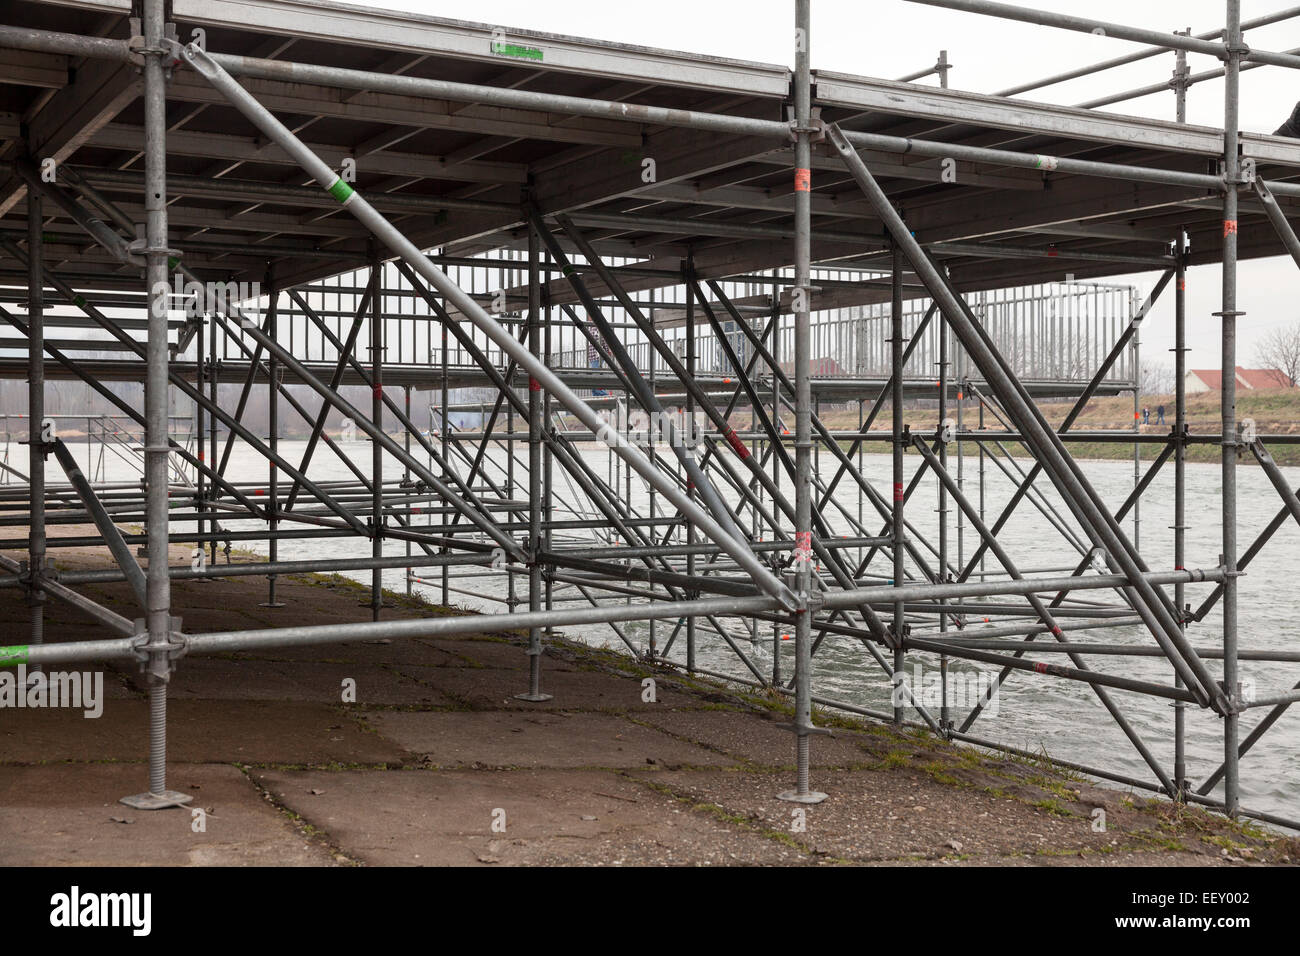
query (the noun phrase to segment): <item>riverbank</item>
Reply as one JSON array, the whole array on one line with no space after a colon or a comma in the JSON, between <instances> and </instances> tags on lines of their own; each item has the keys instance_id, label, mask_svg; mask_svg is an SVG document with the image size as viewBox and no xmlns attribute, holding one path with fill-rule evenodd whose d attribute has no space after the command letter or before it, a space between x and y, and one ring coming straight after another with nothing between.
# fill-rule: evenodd
<instances>
[{"instance_id":1,"label":"riverbank","mask_svg":"<svg viewBox=\"0 0 1300 956\"><path fill-rule=\"evenodd\" d=\"M1239 391L1237 403L1237 420L1254 419L1258 435L1300 435L1300 389ZM1104 431L1131 432L1134 427L1133 400L1131 394L1093 399L1071 426L1073 432ZM1219 434L1221 428L1219 392L1210 392L1187 396L1187 421L1191 435ZM1139 406L1150 409L1150 424L1138 424L1138 432L1145 435L1170 435L1174 418L1174 395L1151 395L1143 397ZM1133 460L1133 444L1108 442L1069 442L1066 447L1076 459ZM851 430L859 427L857 408L849 409L824 409L820 417L831 430ZM933 432L936 422L936 408L906 409L903 422L922 435ZM1212 463L1221 461L1221 448L1216 444L1192 444L1186 449L1188 462ZM1073 406L1073 401L1040 402L1038 407L1050 425L1059 426ZM1274 443L1268 449L1280 465L1300 465L1300 444ZM978 406L969 400L964 403L963 426L968 429L979 428ZM893 426L892 411L886 406L872 425L872 431L889 431ZM1141 457L1150 461L1160 452L1160 444L1143 444ZM1032 457L1019 442L1006 442L1005 447L1015 456ZM1001 430L998 421L986 413L985 424L991 430ZM1255 458L1248 453L1240 457L1241 464L1256 466ZM1165 406L1165 425L1157 424L1159 406ZM868 451L880 450L883 445L876 443L865 445ZM956 418L955 406L949 409L948 416Z\"/></svg>"},{"instance_id":2,"label":"riverbank","mask_svg":"<svg viewBox=\"0 0 1300 956\"><path fill-rule=\"evenodd\" d=\"M799 809L774 797L793 783L793 739L777 725L790 717L786 699L642 664L622 655L555 638L542 656L544 703L515 700L528 684L523 634L486 632L466 638L361 642L181 659L170 691L168 786L193 796L205 829L188 809L141 813L116 802L146 785L147 705L142 677L131 665L105 668L103 716L87 720L80 710L0 709L0 864L512 865L585 864L1239 865L1300 860L1300 842L1211 814L1088 782L1041 761L1007 758L949 744L933 736L819 711L815 720L834 734L812 740L814 786L831 794L824 804ZM368 591L345 577L313 576L279 580L280 608L265 608L266 581L251 577L173 583L174 612L190 632L369 619ZM102 630L74 610L55 603L46 608L48 641L103 637ZM27 609L20 592L0 590L0 621L10 644L26 635ZM385 619L458 613L390 593ZM85 587L86 594L128 616L137 614L125 585ZM105 567L105 555L88 549L58 549L60 569ZM346 681L355 681L355 703L342 699ZM86 534L87 528L59 526L57 535ZM189 562L178 548L172 562Z\"/></svg>"}]
</instances>

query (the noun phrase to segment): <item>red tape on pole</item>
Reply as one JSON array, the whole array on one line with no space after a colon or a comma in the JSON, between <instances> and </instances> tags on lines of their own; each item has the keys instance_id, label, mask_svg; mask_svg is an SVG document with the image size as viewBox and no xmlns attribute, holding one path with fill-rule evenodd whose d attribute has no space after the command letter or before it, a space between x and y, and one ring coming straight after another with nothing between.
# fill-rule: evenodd
<instances>
[{"instance_id":1,"label":"red tape on pole","mask_svg":"<svg viewBox=\"0 0 1300 956\"><path fill-rule=\"evenodd\" d=\"M812 558L811 531L799 532L797 531L795 537L796 546L793 558L794 567L802 567L811 564Z\"/></svg>"},{"instance_id":2,"label":"red tape on pole","mask_svg":"<svg viewBox=\"0 0 1300 956\"><path fill-rule=\"evenodd\" d=\"M731 447L740 458L744 459L750 457L750 451L743 443L735 431L729 428L726 433L726 438Z\"/></svg>"}]
</instances>

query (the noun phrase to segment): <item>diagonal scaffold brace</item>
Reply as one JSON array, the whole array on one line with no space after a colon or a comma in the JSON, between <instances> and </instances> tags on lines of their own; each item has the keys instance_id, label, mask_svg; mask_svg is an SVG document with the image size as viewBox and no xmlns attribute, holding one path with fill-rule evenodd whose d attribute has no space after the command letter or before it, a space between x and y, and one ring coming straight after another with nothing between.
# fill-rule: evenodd
<instances>
[{"instance_id":1,"label":"diagonal scaffold brace","mask_svg":"<svg viewBox=\"0 0 1300 956\"><path fill-rule=\"evenodd\" d=\"M184 46L176 45L176 56L203 77L264 134L288 153L298 164L366 228L440 292L463 315L471 321L595 435L605 441L620 458L692 520L751 576L758 587L790 611L796 610L798 602L791 590L762 564L745 543L730 535L710 514L694 502L638 450L613 429L565 383L431 261L368 202L282 124L203 50L193 44Z\"/></svg>"},{"instance_id":2,"label":"diagonal scaffold brace","mask_svg":"<svg viewBox=\"0 0 1300 956\"><path fill-rule=\"evenodd\" d=\"M985 341L957 296L938 273L857 152L836 124L827 125L827 137L947 318L954 331L1018 425L1024 430L1047 468L1048 474L1095 544L1103 549L1115 571L1126 576L1132 603L1179 674L1202 706L1212 706L1223 715L1237 709L1188 643L1169 612L1166 597L1143 578L1143 569L1111 517L1104 513L1070 462L1054 433L1043 424L1016 385L1008 378L989 342Z\"/></svg>"}]
</instances>

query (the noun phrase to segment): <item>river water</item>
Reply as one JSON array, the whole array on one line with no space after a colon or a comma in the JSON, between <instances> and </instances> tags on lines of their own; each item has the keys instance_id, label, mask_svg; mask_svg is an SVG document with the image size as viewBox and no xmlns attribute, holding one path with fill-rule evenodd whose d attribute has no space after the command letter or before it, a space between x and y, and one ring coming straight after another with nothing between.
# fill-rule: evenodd
<instances>
[{"instance_id":1,"label":"river water","mask_svg":"<svg viewBox=\"0 0 1300 956\"><path fill-rule=\"evenodd\" d=\"M1145 763L1087 685L1018 671L1001 689L995 710L974 723L971 734L1145 779L1153 779ZM1289 519L1243 576L1240 586L1240 648L1300 650L1300 529ZM1300 818L1300 709L1291 708L1242 761L1242 803L1248 807ZM828 636L814 660L814 694L879 711L890 710L891 686L864 648L854 638ZM1080 554L1026 500L998 537L1025 575L1067 573ZM1221 549L1220 472L1218 465L1187 465L1187 568L1216 567ZM1173 464L1167 463L1142 499L1137 532L1147 564L1155 570L1173 567ZM1165 767L1172 769L1174 708L1168 700L1112 690L1116 702ZM1261 470L1252 465L1239 468L1239 541L1243 551L1280 508L1280 501ZM1221 721L1211 713L1187 707L1188 776L1197 784L1223 761ZM484 612L504 612L507 574L476 568L472 580L453 577L451 586L474 594L453 593L451 603ZM1245 690L1261 697L1284 692L1300 681L1300 664L1243 661L1239 667ZM1081 461L1084 472L1113 512L1134 486L1133 461ZM278 555L286 560L370 556L369 541L340 538L281 541ZM1100 671L1170 684L1172 668L1159 658L1089 656L1086 663ZM750 673L719 636L700 628L697 647L699 666L743 678ZM928 475L908 502L906 514L921 535L937 541L937 483ZM766 674L772 667L773 627L761 623L752 644L745 621L726 621L744 653ZM1113 627L1070 634L1070 619L1061 620L1068 637L1081 642L1105 640L1151 646L1154 640L1143 627ZM237 442L227 474L237 482L265 482L267 464L252 448ZM1010 478L987 462L984 501L990 524L1015 489ZM318 449L309 473L314 481L347 480L352 472L325 446ZM861 472L883 494L892 486L890 456L863 454ZM1222 644L1218 607L1188 632L1194 646L1213 647ZM627 647L609 627L565 628L565 634L598 644ZM950 666L957 686L988 678L994 667L954 660ZM611 479L608 451L590 445L582 454L597 475ZM106 480L131 480L139 475L126 460L110 456L103 475ZM430 568L412 588L435 601L440 597L440 571ZM856 517L861 506L852 480L844 479L837 490L837 500ZM557 465L554 503L558 519L574 496ZM358 441L345 446L361 473L370 474L370 444ZM963 462L967 496L978 498L978 459L968 455ZM623 624L624 634L639 648L649 642L651 624ZM638 479L627 497L643 515L651 499ZM384 571L384 586L401 592L407 585L404 570ZM284 440L279 446L287 461L299 461L305 442ZM829 508L825 514L835 534L851 533L845 517ZM1214 586L1188 585L1187 600L1195 609ZM792 641L779 642L784 676L793 673ZM1036 485L1074 528L1051 485L1042 479ZM1250 709L1242 719L1242 739L1267 711ZM25 471L26 448L11 444L8 462ZM889 577L889 560L878 555L867 573ZM230 530L261 529L259 522L222 519ZM673 621L653 625L661 648L673 629ZM385 478L401 478L402 466L390 458L384 464ZM884 527L867 506L864 523L874 535ZM500 480L506 455L492 451L493 474ZM1117 600L1113 592L1079 592L1090 600ZM405 554L406 544L389 541L384 554ZM77 444L73 452L84 462L96 449ZM684 660L684 636L673 645L671 657ZM982 621L976 615L962 633L974 637ZM976 535L966 527L964 552L970 555ZM949 518L951 550L956 557L955 515ZM266 542L242 542L239 546L266 553ZM520 442L518 474L523 476L527 447ZM1300 468L1285 469L1293 487L1300 482ZM832 474L833 461L824 453L820 473ZM51 460L48 480L64 480ZM1069 665L1064 654L1037 658ZM1221 676L1220 662L1207 660L1212 675ZM526 597L526 579L518 580L518 596ZM909 478L920 459L907 457ZM293 607L283 609L286 624L293 622ZM369 583L369 570L350 574ZM557 548L579 541L556 538ZM1124 528L1132 536L1135 528L1130 516ZM556 596L579 598L570 588ZM175 533L193 528L176 522ZM934 659L927 657L923 681ZM991 555L985 567L998 568ZM954 709L958 723L966 711Z\"/></svg>"}]
</instances>

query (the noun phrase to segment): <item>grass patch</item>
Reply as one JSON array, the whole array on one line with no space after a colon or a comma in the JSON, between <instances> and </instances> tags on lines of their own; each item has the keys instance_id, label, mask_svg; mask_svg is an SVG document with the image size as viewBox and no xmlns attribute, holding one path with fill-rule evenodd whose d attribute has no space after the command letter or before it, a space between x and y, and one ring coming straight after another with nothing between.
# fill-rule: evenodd
<instances>
[{"instance_id":1,"label":"grass patch","mask_svg":"<svg viewBox=\"0 0 1300 956\"><path fill-rule=\"evenodd\" d=\"M1072 817L1077 815L1056 798L1048 798L1041 800L1032 802L1031 805L1037 808L1042 809L1055 816L1064 817Z\"/></svg>"},{"instance_id":2,"label":"grass patch","mask_svg":"<svg viewBox=\"0 0 1300 956\"><path fill-rule=\"evenodd\" d=\"M951 786L956 786L962 783L949 772L950 766L940 761L932 761L921 765L921 769L929 775L931 779L939 783Z\"/></svg>"},{"instance_id":3,"label":"grass patch","mask_svg":"<svg viewBox=\"0 0 1300 956\"><path fill-rule=\"evenodd\" d=\"M910 765L910 756L907 752L900 750L891 750L885 754L881 761L881 767L884 769L898 769L906 767Z\"/></svg>"}]
</instances>

